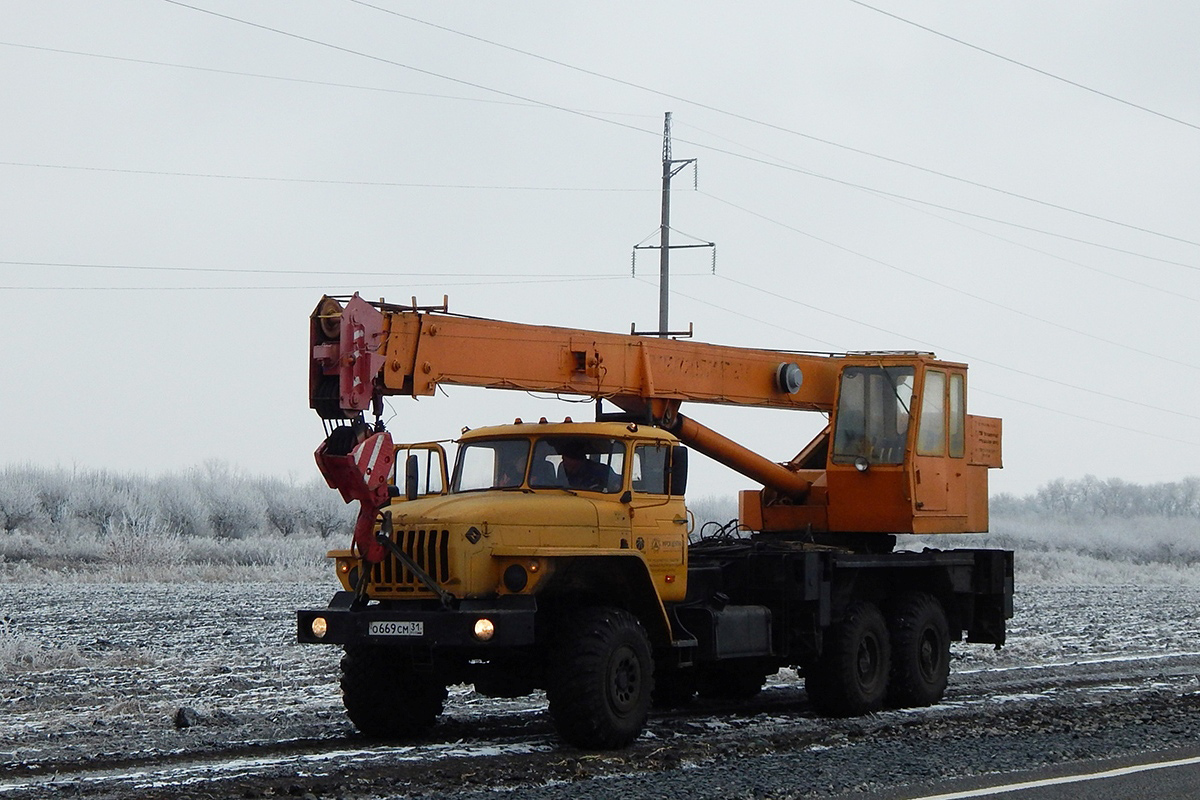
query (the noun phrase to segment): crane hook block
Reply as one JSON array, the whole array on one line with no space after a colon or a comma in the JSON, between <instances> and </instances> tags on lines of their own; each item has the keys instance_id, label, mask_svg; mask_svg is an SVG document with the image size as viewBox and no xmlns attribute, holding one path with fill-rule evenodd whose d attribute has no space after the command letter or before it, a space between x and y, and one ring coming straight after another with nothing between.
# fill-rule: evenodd
<instances>
[{"instance_id":1,"label":"crane hook block","mask_svg":"<svg viewBox=\"0 0 1200 800\"><path fill-rule=\"evenodd\" d=\"M370 562L379 562L384 556L383 548L373 537L374 526L379 510L389 502L389 481L395 456L395 448L389 433L385 432L371 434L370 425L360 424L338 428L325 440L315 453L316 462L328 485L339 491L345 502L360 501L360 510L354 533L354 540L363 556Z\"/></svg>"},{"instance_id":2,"label":"crane hook block","mask_svg":"<svg viewBox=\"0 0 1200 800\"><path fill-rule=\"evenodd\" d=\"M384 341L385 320L383 314L356 293L342 309L336 299L325 297L314 313L311 341L312 351L312 372L310 382L310 398L315 404L317 388L327 381L336 381L338 411L322 414L328 418L350 417L371 407L375 391L376 377L380 372L386 358L379 352Z\"/></svg>"}]
</instances>

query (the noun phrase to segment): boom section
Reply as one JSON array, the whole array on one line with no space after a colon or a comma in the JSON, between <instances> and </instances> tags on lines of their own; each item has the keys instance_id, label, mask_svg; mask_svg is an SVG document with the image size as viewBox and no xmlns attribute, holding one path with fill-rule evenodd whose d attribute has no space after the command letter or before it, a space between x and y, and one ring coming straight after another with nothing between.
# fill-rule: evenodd
<instances>
[{"instance_id":1,"label":"boom section","mask_svg":"<svg viewBox=\"0 0 1200 800\"><path fill-rule=\"evenodd\" d=\"M327 419L354 416L383 395L431 396L443 384L557 393L608 399L627 411L670 422L680 401L832 412L841 370L849 363L876 365L897 360L930 360L930 356L858 355L818 354L756 349L475 318L367 302L355 294L344 307L335 298L325 297L312 316L311 406Z\"/></svg>"}]
</instances>

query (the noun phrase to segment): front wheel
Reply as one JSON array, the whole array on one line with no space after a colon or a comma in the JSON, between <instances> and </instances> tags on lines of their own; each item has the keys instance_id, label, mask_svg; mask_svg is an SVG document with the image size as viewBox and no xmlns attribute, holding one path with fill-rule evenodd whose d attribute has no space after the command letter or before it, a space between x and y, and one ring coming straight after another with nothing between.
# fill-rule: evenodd
<instances>
[{"instance_id":1,"label":"front wheel","mask_svg":"<svg viewBox=\"0 0 1200 800\"><path fill-rule=\"evenodd\" d=\"M431 674L414 670L400 652L390 648L369 646L348 646L341 661L343 701L347 714L358 730L369 738L396 739L413 737L432 726L442 711L447 692L445 684Z\"/></svg>"},{"instance_id":2,"label":"front wheel","mask_svg":"<svg viewBox=\"0 0 1200 800\"><path fill-rule=\"evenodd\" d=\"M620 609L601 607L584 609L568 617L558 629L552 660L547 691L551 716L560 737L569 744L586 749L614 749L626 746L638 736L644 727L653 691L653 659L645 630L636 617Z\"/></svg>"}]
</instances>

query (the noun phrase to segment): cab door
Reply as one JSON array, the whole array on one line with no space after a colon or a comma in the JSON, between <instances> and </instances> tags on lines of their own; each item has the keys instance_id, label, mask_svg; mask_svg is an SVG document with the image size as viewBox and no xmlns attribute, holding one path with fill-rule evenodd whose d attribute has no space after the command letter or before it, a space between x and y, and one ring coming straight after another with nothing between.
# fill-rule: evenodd
<instances>
[{"instance_id":1,"label":"cab door","mask_svg":"<svg viewBox=\"0 0 1200 800\"><path fill-rule=\"evenodd\" d=\"M650 567L662 600L681 600L686 591L686 560L689 520L683 497L686 465L676 463L684 459L684 448L660 441L635 443L630 470L630 546L640 551Z\"/></svg>"},{"instance_id":2,"label":"cab door","mask_svg":"<svg viewBox=\"0 0 1200 800\"><path fill-rule=\"evenodd\" d=\"M947 383L945 370L927 369L924 376L924 384L921 394L921 403L914 462L913 491L915 511L942 511L946 509L948 489L946 468L947 444Z\"/></svg>"},{"instance_id":3,"label":"cab door","mask_svg":"<svg viewBox=\"0 0 1200 800\"><path fill-rule=\"evenodd\" d=\"M966 454L965 373L955 369L929 368L925 372L914 458L913 483L914 512L917 517L924 515L942 518L948 529L955 529L955 518L966 516ZM938 529L927 523L924 529L931 532Z\"/></svg>"}]
</instances>

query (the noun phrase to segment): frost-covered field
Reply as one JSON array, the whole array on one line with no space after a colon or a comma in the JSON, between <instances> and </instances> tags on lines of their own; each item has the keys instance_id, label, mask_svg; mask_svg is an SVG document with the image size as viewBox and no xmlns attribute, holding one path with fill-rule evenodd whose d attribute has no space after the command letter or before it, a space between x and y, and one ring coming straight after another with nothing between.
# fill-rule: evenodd
<instances>
[{"instance_id":1,"label":"frost-covered field","mask_svg":"<svg viewBox=\"0 0 1200 800\"><path fill-rule=\"evenodd\" d=\"M347 506L327 504L328 490L246 481L224 488L225 475L196 475L178 498L172 481L121 480L101 474L70 483L57 473L11 472L0 496L0 776L0 793L39 792L43 782L96 763L116 771L209 768L203 765L219 757L225 768L277 758L320 760L359 751L362 744L341 710L336 649L294 644L294 609L325 604L335 588L323 552L345 544ZM1023 696L1051 695L1071 682L1158 691L1159 660L1169 665L1165 704L1192 691L1190 670L1200 663L1200 519L1178 503L1155 516L1131 501L1134 517L1051 513L1032 502L1008 499L1006 512L994 515L991 534L901 539L900 548L1000 547L1016 551L1016 613L1006 648L955 644L951 688L939 714L976 703L993 708L1005 692ZM453 687L442 724L408 756L400 749L372 750L374 759L459 759L464 741L471 757L546 751L543 773L557 776L562 765L540 695L512 700L484 699L465 687ZM786 669L772 678L760 702L741 715L714 706L652 716L645 738L703 749L716 731L733 732L743 748L769 736L836 736L836 727L812 718L795 673ZM726 520L734 511L725 503L701 500L692 506L699 519ZM660 769L670 767L668 748L646 747ZM461 764L445 779L449 785L474 773L474 767ZM1143 660L1122 673L1126 658ZM1058 710L1042 711L1052 723ZM936 726L937 712L923 718Z\"/></svg>"},{"instance_id":2,"label":"frost-covered field","mask_svg":"<svg viewBox=\"0 0 1200 800\"><path fill-rule=\"evenodd\" d=\"M345 737L354 733L342 715L337 680L338 653L332 648L295 645L292 611L306 605L324 605L330 587L269 584L185 584L57 585L0 585L0 673L0 767L17 768L95 756L116 758L186 750L212 745ZM999 652L980 645L956 645L955 670L963 671L1023 665L1057 665L1096 659L1200 652L1200 584L1144 586L1030 586L1019 590L1009 645ZM451 692L447 716L461 721L539 706L540 698L493 702L462 688ZM771 683L794 681L796 677L786 670ZM179 709L184 709L188 727L176 727Z\"/></svg>"},{"instance_id":3,"label":"frost-covered field","mask_svg":"<svg viewBox=\"0 0 1200 800\"><path fill-rule=\"evenodd\" d=\"M0 606L5 618L0 631L0 672L7 673L0 692L0 762L28 763L83 743L104 742L102 753L125 754L184 747L198 735L218 738L241 728L235 735L249 738L294 737L316 732L340 705L336 685L336 659L332 651L295 646L291 612L300 605L325 602L322 588L275 585L188 584L58 585L0 585ZM180 707L195 712L197 725L177 731L173 718Z\"/></svg>"}]
</instances>

